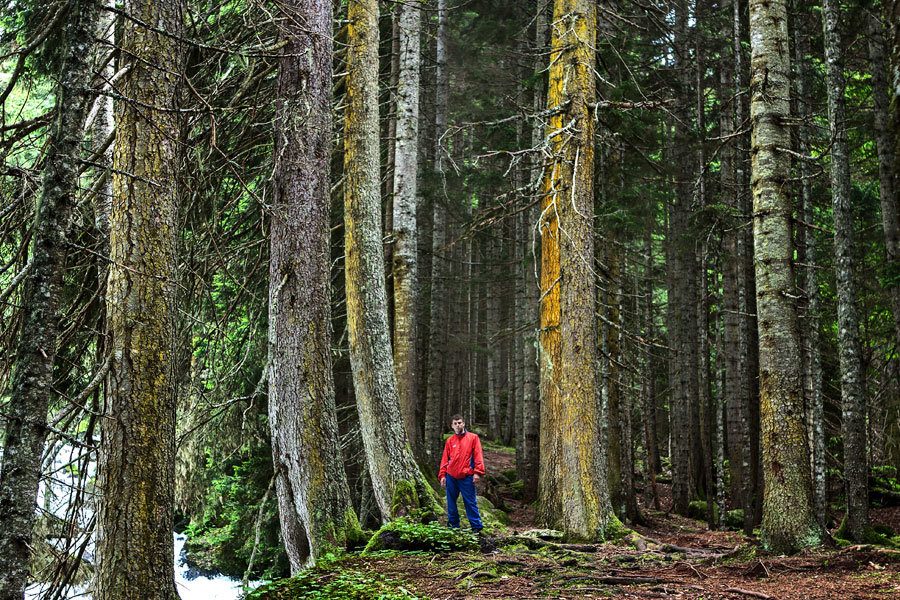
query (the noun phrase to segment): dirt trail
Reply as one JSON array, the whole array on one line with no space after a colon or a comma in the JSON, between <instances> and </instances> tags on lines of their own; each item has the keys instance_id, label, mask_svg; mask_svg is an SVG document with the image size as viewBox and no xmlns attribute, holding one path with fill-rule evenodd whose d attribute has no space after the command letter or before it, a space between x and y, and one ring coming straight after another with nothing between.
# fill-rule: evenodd
<instances>
[{"instance_id":1,"label":"dirt trail","mask_svg":"<svg viewBox=\"0 0 900 600\"><path fill-rule=\"evenodd\" d=\"M577 547L548 543L537 549L518 544L503 546L481 554L434 554L363 560L387 576L406 581L417 595L435 600L480 599L508 599L525 600L601 598L666 598L690 600L730 599L843 600L900 598L900 555L863 547L845 550L813 551L790 557L767 557L753 540L745 540L738 531L709 531L703 522L661 512L645 511L646 524L635 528L636 534L619 543ZM502 502L511 509L513 535L533 527L534 510L512 496L502 496ZM484 452L489 474L496 475L514 467L513 457L507 452L488 449ZM875 522L895 522L899 511L872 511ZM487 481L482 491L489 496L495 491ZM692 548L689 553L673 547ZM647 543L647 538L662 544Z\"/></svg>"}]
</instances>

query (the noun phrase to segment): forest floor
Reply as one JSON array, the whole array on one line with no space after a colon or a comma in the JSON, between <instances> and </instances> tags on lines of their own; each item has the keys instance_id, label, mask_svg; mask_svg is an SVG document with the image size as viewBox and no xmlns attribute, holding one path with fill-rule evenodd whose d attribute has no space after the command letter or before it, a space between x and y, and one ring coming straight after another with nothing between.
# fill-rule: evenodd
<instances>
[{"instance_id":1,"label":"forest floor","mask_svg":"<svg viewBox=\"0 0 900 600\"><path fill-rule=\"evenodd\" d=\"M402 590L405 598L440 600L525 600L601 598L665 598L689 600L732 599L776 599L780 600L833 599L846 600L900 598L900 552L867 546L809 551L790 557L766 555L756 539L746 538L738 531L709 531L705 522L642 507L645 524L631 527L634 532L616 543L593 545L572 545L539 539L535 544L510 543L509 537L533 529L534 510L512 497L497 497L510 511L512 526L501 536L481 538L481 552L453 553L412 552L351 556L340 562L343 573L354 571L376 577L391 590ZM512 456L504 450L485 449L485 461L494 474L513 467ZM872 510L874 524L900 525L900 508ZM489 497L493 490L489 489L479 490ZM668 493L663 508L671 501Z\"/></svg>"}]
</instances>

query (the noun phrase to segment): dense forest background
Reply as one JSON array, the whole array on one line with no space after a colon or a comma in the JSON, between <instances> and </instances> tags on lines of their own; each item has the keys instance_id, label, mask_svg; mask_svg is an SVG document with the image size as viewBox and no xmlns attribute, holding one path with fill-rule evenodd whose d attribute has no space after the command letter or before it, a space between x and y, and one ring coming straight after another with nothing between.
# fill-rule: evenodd
<instances>
[{"instance_id":1,"label":"dense forest background","mask_svg":"<svg viewBox=\"0 0 900 600\"><path fill-rule=\"evenodd\" d=\"M535 523L563 531L569 540L602 539L654 509L705 519L711 529L737 527L779 554L837 539L888 543L890 531L872 529L868 509L900 501L900 2L881 2L486 0L339 1L15 0L0 7L0 155L0 440L0 598L21 598L26 582L42 582L48 599L94 576L96 598L170 598L172 528L186 532L188 555L200 567L247 580L284 577L398 517L427 522L443 514L435 476L450 414L460 413L485 442L515 454L514 494L536 509Z\"/></svg>"}]
</instances>

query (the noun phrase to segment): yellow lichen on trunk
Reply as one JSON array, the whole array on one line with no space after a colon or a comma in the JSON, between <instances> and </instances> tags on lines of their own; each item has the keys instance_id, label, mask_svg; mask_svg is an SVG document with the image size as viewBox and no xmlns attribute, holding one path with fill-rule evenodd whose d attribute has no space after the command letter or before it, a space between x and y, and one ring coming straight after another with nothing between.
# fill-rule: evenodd
<instances>
[{"instance_id":1,"label":"yellow lichen on trunk","mask_svg":"<svg viewBox=\"0 0 900 600\"><path fill-rule=\"evenodd\" d=\"M542 401L540 499L540 517L546 524L563 529L570 538L601 539L610 520L608 491L600 445L599 415L596 400L596 341L593 254L593 122L596 9L594 3L586 0L558 0L555 4L547 109L553 111L547 133L552 158L543 179L541 228L542 242L540 363Z\"/></svg>"}]
</instances>

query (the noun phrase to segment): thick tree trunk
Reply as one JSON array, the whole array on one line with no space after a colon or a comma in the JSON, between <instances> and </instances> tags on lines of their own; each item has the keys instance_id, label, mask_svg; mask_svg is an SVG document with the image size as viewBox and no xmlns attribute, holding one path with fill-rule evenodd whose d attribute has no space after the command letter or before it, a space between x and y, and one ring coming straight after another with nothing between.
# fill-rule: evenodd
<instances>
[{"instance_id":1,"label":"thick tree trunk","mask_svg":"<svg viewBox=\"0 0 900 600\"><path fill-rule=\"evenodd\" d=\"M614 518L611 511L602 456L598 443L600 431L596 402L595 290L591 266L593 262L593 118L591 104L596 100L594 83L596 7L590 0L555 0L547 106L558 110L550 119L548 131L553 157L546 169L543 184L540 359L541 367L541 454L539 519L548 525L562 530L571 539L595 540L603 537Z\"/></svg>"},{"instance_id":2,"label":"thick tree trunk","mask_svg":"<svg viewBox=\"0 0 900 600\"><path fill-rule=\"evenodd\" d=\"M435 512L439 509L431 489L422 477L411 452L400 409L389 335L380 223L377 80L378 58L378 3L374 0L351 0L348 7L348 105L346 109L344 140L346 182L344 186L347 315L351 365L366 457L378 507L384 520L407 514L419 507Z\"/></svg>"},{"instance_id":3,"label":"thick tree trunk","mask_svg":"<svg viewBox=\"0 0 900 600\"><path fill-rule=\"evenodd\" d=\"M102 495L99 511L97 548L99 557L95 597L99 600L176 599L173 566L174 457L175 441L174 340L177 221L175 161L179 126L175 99L184 53L180 43L185 7L181 1L165 2L135 0L124 8L136 20L124 19L121 45L123 60L131 63L131 70L120 80L118 89L127 100L116 104L116 134L111 222L111 250L107 300L108 327L113 357L105 388L106 417L103 421L99 484ZM137 23L150 23L167 33L155 32Z\"/></svg>"},{"instance_id":4,"label":"thick tree trunk","mask_svg":"<svg viewBox=\"0 0 900 600\"><path fill-rule=\"evenodd\" d=\"M0 567L0 600L22 600L27 581L31 554L31 543L41 469L41 461L47 434L47 420L53 386L53 371L58 342L59 307L66 253L66 231L75 202L83 129L90 97L90 57L99 15L99 3L94 0L81 0L72 4L69 24L66 28L63 55L67 57L60 69L55 102L57 118L52 131L45 159L40 196L37 203L30 252L31 267L22 296L23 318L16 347L0 473Z\"/></svg>"},{"instance_id":5,"label":"thick tree trunk","mask_svg":"<svg viewBox=\"0 0 900 600\"><path fill-rule=\"evenodd\" d=\"M281 35L286 42L279 65L276 93L274 201L271 209L269 299L269 418L282 536L293 573L345 544L360 529L350 499L338 433L331 354L330 265L330 198L329 169L331 142L332 58L332 4L326 0L299 0L294 6L282 5L286 17Z\"/></svg>"},{"instance_id":6,"label":"thick tree trunk","mask_svg":"<svg viewBox=\"0 0 900 600\"><path fill-rule=\"evenodd\" d=\"M804 419L797 314L792 292L794 285L791 227L792 211L784 182L790 177L790 132L785 123L789 116L789 88L790 66L788 51L786 1L782 0L750 0L751 69L752 181L760 368L761 416L765 486L763 501L763 542L768 551L786 553L818 544L823 534L814 517Z\"/></svg>"},{"instance_id":7,"label":"thick tree trunk","mask_svg":"<svg viewBox=\"0 0 900 600\"><path fill-rule=\"evenodd\" d=\"M418 394L417 314L418 309L417 258L418 229L417 220L418 189L417 178L419 147L419 83L421 4L416 0L400 4L400 68L397 92L397 116L393 200L393 248L392 263L394 303L394 322L393 349L394 367L402 416L413 452L418 455L421 449L421 442L418 438L418 417L416 413Z\"/></svg>"},{"instance_id":8,"label":"thick tree trunk","mask_svg":"<svg viewBox=\"0 0 900 600\"><path fill-rule=\"evenodd\" d=\"M861 542L869 525L866 448L866 400L864 396L859 316L857 305L857 282L853 259L854 251L854 218L850 195L849 151L846 132L845 83L839 26L841 15L838 0L824 0L823 18L829 123L831 138L831 183L834 225L834 246L836 269L836 289L838 309L838 334L841 380L842 410L842 428L844 447L844 474L847 503L846 531L850 539Z\"/></svg>"}]
</instances>

